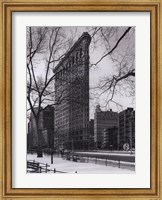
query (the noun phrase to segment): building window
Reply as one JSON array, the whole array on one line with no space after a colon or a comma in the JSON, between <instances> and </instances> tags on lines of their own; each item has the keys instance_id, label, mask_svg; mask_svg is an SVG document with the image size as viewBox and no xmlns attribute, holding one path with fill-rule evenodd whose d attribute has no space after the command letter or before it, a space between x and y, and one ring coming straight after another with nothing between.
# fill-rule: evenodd
<instances>
[{"instance_id":1,"label":"building window","mask_svg":"<svg viewBox=\"0 0 162 200\"><path fill-rule=\"evenodd\" d=\"M80 58L81 58L83 54L82 49L81 47L80 49Z\"/></svg>"},{"instance_id":2,"label":"building window","mask_svg":"<svg viewBox=\"0 0 162 200\"><path fill-rule=\"evenodd\" d=\"M70 70L71 64L71 60L69 60L68 69L69 70Z\"/></svg>"},{"instance_id":3,"label":"building window","mask_svg":"<svg viewBox=\"0 0 162 200\"><path fill-rule=\"evenodd\" d=\"M79 52L77 52L76 55L76 62L78 62L79 58Z\"/></svg>"},{"instance_id":4,"label":"building window","mask_svg":"<svg viewBox=\"0 0 162 200\"><path fill-rule=\"evenodd\" d=\"M63 76L63 70L61 70L60 73L61 79Z\"/></svg>"},{"instance_id":5,"label":"building window","mask_svg":"<svg viewBox=\"0 0 162 200\"><path fill-rule=\"evenodd\" d=\"M72 65L74 65L74 56L72 56Z\"/></svg>"}]
</instances>

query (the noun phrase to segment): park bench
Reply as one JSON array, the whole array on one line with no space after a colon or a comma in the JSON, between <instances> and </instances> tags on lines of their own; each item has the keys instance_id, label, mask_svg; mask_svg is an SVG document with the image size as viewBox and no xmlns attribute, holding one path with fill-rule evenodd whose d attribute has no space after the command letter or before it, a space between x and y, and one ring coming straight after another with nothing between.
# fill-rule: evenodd
<instances>
[{"instance_id":1,"label":"park bench","mask_svg":"<svg viewBox=\"0 0 162 200\"><path fill-rule=\"evenodd\" d=\"M27 171L30 172L38 172L39 174L39 168L40 170L39 163L27 161Z\"/></svg>"}]
</instances>

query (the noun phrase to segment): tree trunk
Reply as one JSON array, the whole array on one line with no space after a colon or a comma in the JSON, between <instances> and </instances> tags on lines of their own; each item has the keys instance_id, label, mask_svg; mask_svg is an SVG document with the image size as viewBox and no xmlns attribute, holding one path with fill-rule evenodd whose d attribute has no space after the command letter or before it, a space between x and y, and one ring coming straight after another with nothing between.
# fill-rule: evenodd
<instances>
[{"instance_id":1,"label":"tree trunk","mask_svg":"<svg viewBox=\"0 0 162 200\"><path fill-rule=\"evenodd\" d=\"M37 133L38 137L37 151L37 157L43 157L42 150L42 141L41 132L39 128L39 120L36 120Z\"/></svg>"}]
</instances>

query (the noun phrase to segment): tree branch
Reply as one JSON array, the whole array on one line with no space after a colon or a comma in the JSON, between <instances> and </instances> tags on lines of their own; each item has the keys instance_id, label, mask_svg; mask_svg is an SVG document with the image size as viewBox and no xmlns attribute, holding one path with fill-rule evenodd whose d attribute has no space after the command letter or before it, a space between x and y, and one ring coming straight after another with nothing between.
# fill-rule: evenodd
<instances>
[{"instance_id":1,"label":"tree branch","mask_svg":"<svg viewBox=\"0 0 162 200\"><path fill-rule=\"evenodd\" d=\"M118 40L112 49L107 53L100 58L95 64L91 64L91 66L95 65L95 66L99 64L97 63L100 63L103 59L114 51L117 47L121 41L129 31L131 28L132 27L128 27L126 30Z\"/></svg>"}]
</instances>

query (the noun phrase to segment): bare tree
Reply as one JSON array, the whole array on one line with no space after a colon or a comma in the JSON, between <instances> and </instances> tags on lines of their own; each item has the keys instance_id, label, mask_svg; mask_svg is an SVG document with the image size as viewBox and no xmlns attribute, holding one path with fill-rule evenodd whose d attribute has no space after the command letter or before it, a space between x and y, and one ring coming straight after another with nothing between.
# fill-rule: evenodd
<instances>
[{"instance_id":1,"label":"bare tree","mask_svg":"<svg viewBox=\"0 0 162 200\"><path fill-rule=\"evenodd\" d=\"M102 98L103 95L105 99L105 107L110 106L110 103L114 103L118 106L121 106L115 99L115 95L119 95L123 96L124 95L133 97L135 93L135 40L135 27L92 27L88 29L91 34L92 38L92 43L91 47L94 52L99 47L103 49L101 57L91 63L91 67L95 67L101 65L103 61L107 59L111 60L113 67L113 71L109 74L105 74L105 76L100 79L99 84L92 88L91 88L94 95L98 98Z\"/></svg>"},{"instance_id":2,"label":"bare tree","mask_svg":"<svg viewBox=\"0 0 162 200\"><path fill-rule=\"evenodd\" d=\"M66 54L73 44L73 41L76 36L76 30L68 36L66 35L64 30L60 27L28 27L27 30L27 91L28 111L32 112L32 114L35 120L36 128L36 135L38 136L37 155L38 157L42 157L42 148L41 127L40 120L42 111L46 109L47 107L61 104L64 101L72 101L79 104L84 103L80 101L80 100L76 98L74 99L73 95L69 93L70 89L76 89L79 83L77 79L75 80L75 84L70 82L65 76L59 77L59 89L63 88L57 96L55 98L55 89L58 90L57 86L54 87L56 77L58 73L53 73L53 69L56 67L59 62ZM67 73L75 73L71 71Z\"/></svg>"},{"instance_id":3,"label":"bare tree","mask_svg":"<svg viewBox=\"0 0 162 200\"><path fill-rule=\"evenodd\" d=\"M51 28L45 27L28 27L27 30L27 100L29 105L29 109L32 113L34 117L36 125L36 130L38 137L38 146L37 151L38 157L42 157L42 147L41 138L40 125L39 121L41 112L45 109L47 105L54 105L54 99L53 82L56 75L51 72L54 66L61 58L63 54L63 50L62 37L64 37L60 27Z\"/></svg>"}]
</instances>

